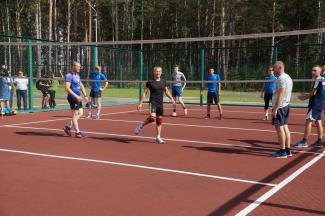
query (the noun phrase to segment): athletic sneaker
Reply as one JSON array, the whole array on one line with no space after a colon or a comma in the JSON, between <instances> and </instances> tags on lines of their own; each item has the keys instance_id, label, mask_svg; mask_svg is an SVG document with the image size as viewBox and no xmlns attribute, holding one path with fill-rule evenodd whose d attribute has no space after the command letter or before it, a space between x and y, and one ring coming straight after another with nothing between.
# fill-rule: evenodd
<instances>
[{"instance_id":1,"label":"athletic sneaker","mask_svg":"<svg viewBox=\"0 0 325 216\"><path fill-rule=\"evenodd\" d=\"M63 129L65 133L69 136L73 135L71 133L71 127L70 127L66 125Z\"/></svg>"},{"instance_id":2,"label":"athletic sneaker","mask_svg":"<svg viewBox=\"0 0 325 216\"><path fill-rule=\"evenodd\" d=\"M172 115L174 117L178 116L177 115L176 112L173 112Z\"/></svg>"},{"instance_id":3,"label":"athletic sneaker","mask_svg":"<svg viewBox=\"0 0 325 216\"><path fill-rule=\"evenodd\" d=\"M186 116L188 114L188 110L186 109L184 109L184 115Z\"/></svg>"},{"instance_id":4,"label":"athletic sneaker","mask_svg":"<svg viewBox=\"0 0 325 216\"><path fill-rule=\"evenodd\" d=\"M288 154L287 156L286 152L283 152L279 150L279 151L271 155L273 158L287 158Z\"/></svg>"},{"instance_id":5,"label":"athletic sneaker","mask_svg":"<svg viewBox=\"0 0 325 216\"><path fill-rule=\"evenodd\" d=\"M309 146L308 145L307 141L302 140L293 145L293 147L301 148L305 148Z\"/></svg>"},{"instance_id":6,"label":"athletic sneaker","mask_svg":"<svg viewBox=\"0 0 325 216\"><path fill-rule=\"evenodd\" d=\"M92 119L92 114L88 114L87 118L90 119Z\"/></svg>"},{"instance_id":7,"label":"athletic sneaker","mask_svg":"<svg viewBox=\"0 0 325 216\"><path fill-rule=\"evenodd\" d=\"M263 119L265 121L267 121L269 119L268 115L265 115Z\"/></svg>"},{"instance_id":8,"label":"athletic sneaker","mask_svg":"<svg viewBox=\"0 0 325 216\"><path fill-rule=\"evenodd\" d=\"M96 114L96 118L97 120L100 119L100 115L98 114Z\"/></svg>"},{"instance_id":9,"label":"athletic sneaker","mask_svg":"<svg viewBox=\"0 0 325 216\"><path fill-rule=\"evenodd\" d=\"M291 150L289 149L284 150L286 151L286 155L289 157L292 157L293 155Z\"/></svg>"},{"instance_id":10,"label":"athletic sneaker","mask_svg":"<svg viewBox=\"0 0 325 216\"><path fill-rule=\"evenodd\" d=\"M139 135L143 127L142 124L140 124L134 129L134 133L137 135Z\"/></svg>"},{"instance_id":11,"label":"athletic sneaker","mask_svg":"<svg viewBox=\"0 0 325 216\"><path fill-rule=\"evenodd\" d=\"M84 138L85 137L81 132L77 132L75 135L76 138Z\"/></svg>"},{"instance_id":12,"label":"athletic sneaker","mask_svg":"<svg viewBox=\"0 0 325 216\"><path fill-rule=\"evenodd\" d=\"M313 145L313 146L318 147L324 147L323 142L319 140L317 140Z\"/></svg>"},{"instance_id":13,"label":"athletic sneaker","mask_svg":"<svg viewBox=\"0 0 325 216\"><path fill-rule=\"evenodd\" d=\"M159 137L156 138L156 143L159 144L165 144L165 141L163 140Z\"/></svg>"},{"instance_id":14,"label":"athletic sneaker","mask_svg":"<svg viewBox=\"0 0 325 216\"><path fill-rule=\"evenodd\" d=\"M205 118L206 119L210 119L210 115L208 113Z\"/></svg>"}]
</instances>

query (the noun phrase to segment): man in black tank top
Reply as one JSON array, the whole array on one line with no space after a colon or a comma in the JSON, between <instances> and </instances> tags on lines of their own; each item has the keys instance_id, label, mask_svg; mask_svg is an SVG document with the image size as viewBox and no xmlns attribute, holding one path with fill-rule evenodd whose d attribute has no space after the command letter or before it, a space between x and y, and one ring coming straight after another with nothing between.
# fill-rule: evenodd
<instances>
[{"instance_id":1,"label":"man in black tank top","mask_svg":"<svg viewBox=\"0 0 325 216\"><path fill-rule=\"evenodd\" d=\"M161 79L162 69L161 67L156 67L153 69L153 73L154 79L147 82L146 84L146 88L140 100L140 104L138 106L138 110L142 109L142 104L149 90L150 92L150 97L149 101L150 113L149 117L142 123L135 128L135 134L138 135L141 131L142 128L146 125L155 121L156 121L157 132L156 143L160 144L164 144L165 143L161 138L160 136L162 127L163 105L163 99L164 93L165 93L167 97L171 100L174 105L176 103L175 102L170 93L167 87L166 82L165 80Z\"/></svg>"}]
</instances>

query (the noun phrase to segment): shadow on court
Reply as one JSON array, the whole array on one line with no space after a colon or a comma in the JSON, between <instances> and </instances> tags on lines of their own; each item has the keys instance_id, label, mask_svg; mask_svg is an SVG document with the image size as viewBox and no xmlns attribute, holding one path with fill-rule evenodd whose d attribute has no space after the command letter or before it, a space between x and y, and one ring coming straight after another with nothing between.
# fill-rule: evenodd
<instances>
[{"instance_id":1,"label":"shadow on court","mask_svg":"<svg viewBox=\"0 0 325 216\"><path fill-rule=\"evenodd\" d=\"M182 147L188 148L197 149L197 150L210 152L228 154L240 154L257 156L264 157L270 157L271 152L273 152L272 150L266 149L255 149L242 147L236 148L232 148L214 147L200 147L188 146L184 146Z\"/></svg>"},{"instance_id":2,"label":"shadow on court","mask_svg":"<svg viewBox=\"0 0 325 216\"><path fill-rule=\"evenodd\" d=\"M245 140L235 139L227 139L230 141L234 141L238 142L245 143L249 144L255 147L266 147L260 144L263 144L276 145L277 148L278 146L278 142L269 141L253 140L249 140L243 139Z\"/></svg>"},{"instance_id":3,"label":"shadow on court","mask_svg":"<svg viewBox=\"0 0 325 216\"><path fill-rule=\"evenodd\" d=\"M38 136L53 137L67 137L66 135L62 133L50 132L38 132L30 131L27 131L23 132L16 132L16 134L26 136Z\"/></svg>"},{"instance_id":4,"label":"shadow on court","mask_svg":"<svg viewBox=\"0 0 325 216\"><path fill-rule=\"evenodd\" d=\"M277 208L288 209L296 211L299 211L308 214L325 215L325 211L318 210L312 209L302 208L297 206L287 205L275 203L274 203L265 202L260 205L262 206L267 206ZM254 200L248 200L249 203L254 202Z\"/></svg>"},{"instance_id":5,"label":"shadow on court","mask_svg":"<svg viewBox=\"0 0 325 216\"><path fill-rule=\"evenodd\" d=\"M142 143L146 142L147 143L154 143L152 142L146 141L140 140L142 141L135 139L123 138L107 137L97 137L91 136L93 137L86 137L88 138L96 140L105 141L109 141L122 143L127 144L135 144L140 142Z\"/></svg>"},{"instance_id":6,"label":"shadow on court","mask_svg":"<svg viewBox=\"0 0 325 216\"><path fill-rule=\"evenodd\" d=\"M250 197L266 186L260 185L253 185L227 202L220 206L208 215L211 216L223 215L234 209L240 204L243 202L250 202ZM272 173L259 181L262 182L266 182L271 183L275 180L284 175L290 173L290 169L298 165L309 157L314 157L308 154L297 154L293 156L293 159L282 159L288 161L288 163L284 165L277 170ZM258 163L258 160L255 166L256 166L256 170L263 168L263 163ZM278 159L273 159L276 160L280 160ZM313 152L315 149L314 147Z\"/></svg>"}]
</instances>

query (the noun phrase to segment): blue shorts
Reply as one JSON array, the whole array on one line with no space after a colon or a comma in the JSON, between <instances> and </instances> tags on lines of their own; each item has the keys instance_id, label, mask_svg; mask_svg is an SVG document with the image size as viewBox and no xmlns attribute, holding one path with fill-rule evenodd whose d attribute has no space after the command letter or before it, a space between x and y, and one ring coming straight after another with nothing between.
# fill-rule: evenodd
<instances>
[{"instance_id":1,"label":"blue shorts","mask_svg":"<svg viewBox=\"0 0 325 216\"><path fill-rule=\"evenodd\" d=\"M182 86L173 86L172 89L172 96L175 97L182 97L182 95L183 91Z\"/></svg>"},{"instance_id":2,"label":"blue shorts","mask_svg":"<svg viewBox=\"0 0 325 216\"><path fill-rule=\"evenodd\" d=\"M288 104L287 106L280 108L279 109L275 118L272 119L272 125L280 126L287 125L288 125L288 122L290 110L290 106Z\"/></svg>"},{"instance_id":3,"label":"blue shorts","mask_svg":"<svg viewBox=\"0 0 325 216\"><path fill-rule=\"evenodd\" d=\"M313 121L317 121L321 120L322 113L322 109L320 107L319 109L315 108L311 108L309 109L308 110L308 111L306 119L309 120Z\"/></svg>"}]
</instances>

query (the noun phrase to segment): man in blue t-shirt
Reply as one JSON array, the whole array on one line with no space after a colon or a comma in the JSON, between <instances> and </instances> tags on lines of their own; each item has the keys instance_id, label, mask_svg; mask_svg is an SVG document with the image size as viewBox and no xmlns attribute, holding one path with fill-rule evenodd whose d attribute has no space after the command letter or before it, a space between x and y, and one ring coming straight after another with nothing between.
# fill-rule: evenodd
<instances>
[{"instance_id":1,"label":"man in blue t-shirt","mask_svg":"<svg viewBox=\"0 0 325 216\"><path fill-rule=\"evenodd\" d=\"M92 118L92 113L93 103L95 102L97 105L97 110L96 119L99 119L102 105L101 103L102 91L107 88L108 84L106 76L101 71L101 67L97 66L96 65L95 72L90 73L89 78L92 82L89 82L88 85L91 88L89 106L89 111L88 118ZM104 82L104 87L103 85Z\"/></svg>"},{"instance_id":2,"label":"man in blue t-shirt","mask_svg":"<svg viewBox=\"0 0 325 216\"><path fill-rule=\"evenodd\" d=\"M209 119L210 117L211 103L212 105L214 101L215 104L217 104L219 112L219 118L221 121L222 117L222 108L220 102L221 88L221 84L219 83L220 79L219 75L218 74L214 74L214 68L212 67L210 68L209 69L209 74L207 77L207 81L211 81L208 84L207 103L207 114L206 119Z\"/></svg>"},{"instance_id":3,"label":"man in blue t-shirt","mask_svg":"<svg viewBox=\"0 0 325 216\"><path fill-rule=\"evenodd\" d=\"M308 110L306 119L305 130L304 135L302 140L292 146L300 148L304 147L308 147L308 145L307 140L310 134L312 125L312 122L316 122L315 123L317 127L318 139L313 145L316 147L323 147L324 145L322 141L323 131L323 127L321 121L321 117L324 105L324 91L323 91L325 83L323 78L321 76L321 70L322 70L321 66L317 65L315 65L312 69L312 79L318 80L313 83L311 91L307 94L303 94L298 97L300 100L304 100L309 99Z\"/></svg>"},{"instance_id":4,"label":"man in blue t-shirt","mask_svg":"<svg viewBox=\"0 0 325 216\"><path fill-rule=\"evenodd\" d=\"M65 89L68 93L67 98L68 102L69 102L72 113L72 119L70 125L66 125L64 128L64 132L69 136L73 135L72 134L71 131L72 127L74 128L76 132L75 136L78 138L82 138L84 137L80 131L79 128L78 122L79 118L83 115L82 101L83 99L81 96L81 92L84 96L85 100L88 100L86 92L84 86L81 81L79 76L80 70L81 67L79 62L74 62L73 65L72 70L73 71L65 75Z\"/></svg>"},{"instance_id":5,"label":"man in blue t-shirt","mask_svg":"<svg viewBox=\"0 0 325 216\"><path fill-rule=\"evenodd\" d=\"M274 81L272 82L267 82L263 83L261 94L262 99L264 94L264 102L265 104L264 109L265 113L264 114L264 119L262 120L268 120L268 112L270 101L272 101L272 97L274 92L276 89L276 83L274 82L277 78L274 76L274 72L272 67L271 66L268 70L268 76L264 79L268 81Z\"/></svg>"}]
</instances>

